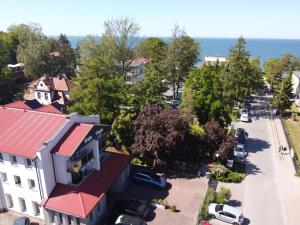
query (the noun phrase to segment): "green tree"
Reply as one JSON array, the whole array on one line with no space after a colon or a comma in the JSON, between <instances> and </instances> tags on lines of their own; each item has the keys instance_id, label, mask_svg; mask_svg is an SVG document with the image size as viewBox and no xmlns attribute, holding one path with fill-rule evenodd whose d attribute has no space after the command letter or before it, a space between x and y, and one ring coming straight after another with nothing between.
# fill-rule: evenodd
<instances>
[{"instance_id":1,"label":"green tree","mask_svg":"<svg viewBox=\"0 0 300 225\"><path fill-rule=\"evenodd\" d=\"M189 74L187 79L183 96L181 109L188 112L192 112L194 111L197 116L200 123L204 124L208 121L213 119L219 121L223 125L230 123L230 107L228 101L224 95L224 91L221 82L221 74L219 68L216 66L205 66L198 69L193 69Z\"/></svg>"},{"instance_id":2,"label":"green tree","mask_svg":"<svg viewBox=\"0 0 300 225\"><path fill-rule=\"evenodd\" d=\"M174 99L178 97L178 92L180 85L180 83L184 81L184 77L186 77L190 69L195 66L199 59L199 55L200 47L198 43L191 37L187 36L185 32L179 29L178 25L175 25L172 36L172 40L168 47L166 61L169 82L173 85L173 97Z\"/></svg>"},{"instance_id":3,"label":"green tree","mask_svg":"<svg viewBox=\"0 0 300 225\"><path fill-rule=\"evenodd\" d=\"M9 69L5 68L4 69L0 69L0 104L5 104L13 101L14 97L18 90L16 89L14 76L13 75ZM0 57L1 59L1 55Z\"/></svg>"},{"instance_id":4,"label":"green tree","mask_svg":"<svg viewBox=\"0 0 300 225\"><path fill-rule=\"evenodd\" d=\"M115 119L119 113L121 105L124 104L126 97L125 89L125 85L122 77L118 76L113 76L107 77L106 75L102 76L96 76L92 75L84 77L79 78L78 81L79 86L73 89L70 94L71 96L72 102L68 109L69 112L77 112L83 115L88 115L95 114L100 115L101 122L105 123L112 124Z\"/></svg>"},{"instance_id":5,"label":"green tree","mask_svg":"<svg viewBox=\"0 0 300 225\"><path fill-rule=\"evenodd\" d=\"M244 97L250 94L254 91L258 84L260 84L262 79L261 73L260 73L258 68L256 68L255 63L251 64L250 59L250 55L246 48L246 42L244 38L240 37L237 42L235 46L230 49L229 57L227 57L228 63L225 70L223 74L223 82L225 90L227 90L226 94L231 100L231 104L233 105L240 101L244 100Z\"/></svg>"},{"instance_id":6,"label":"green tree","mask_svg":"<svg viewBox=\"0 0 300 225\"><path fill-rule=\"evenodd\" d=\"M293 93L292 92L293 88L291 80L291 75L288 75L290 76L284 78L281 83L279 91L276 93L275 94L273 101L273 105L277 108L277 112L280 113L284 112L286 109L290 109L292 103L290 99L294 98L293 97Z\"/></svg>"}]
</instances>

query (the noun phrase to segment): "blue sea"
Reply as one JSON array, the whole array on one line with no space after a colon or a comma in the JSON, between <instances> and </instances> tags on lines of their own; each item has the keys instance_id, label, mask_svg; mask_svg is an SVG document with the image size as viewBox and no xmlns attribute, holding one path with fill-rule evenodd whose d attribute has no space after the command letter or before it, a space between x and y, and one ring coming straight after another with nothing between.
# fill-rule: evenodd
<instances>
[{"instance_id":1,"label":"blue sea","mask_svg":"<svg viewBox=\"0 0 300 225\"><path fill-rule=\"evenodd\" d=\"M256 57L260 59L261 63L263 63L270 58L276 57L280 57L284 54L288 53L300 58L300 39L246 39L247 43L247 49L250 53L252 57ZM227 56L229 52L230 47L236 44L237 39L229 38L195 38L198 43L200 43L201 48L200 57L202 61L205 56ZM78 41L84 38L83 36L68 36L72 46L74 49L77 45ZM170 38L162 38L166 41L170 41Z\"/></svg>"}]
</instances>

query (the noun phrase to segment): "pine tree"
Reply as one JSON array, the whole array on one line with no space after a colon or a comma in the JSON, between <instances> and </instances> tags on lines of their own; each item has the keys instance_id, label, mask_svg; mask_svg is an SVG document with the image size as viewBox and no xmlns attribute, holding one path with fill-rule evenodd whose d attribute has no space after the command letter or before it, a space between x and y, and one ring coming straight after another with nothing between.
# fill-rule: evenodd
<instances>
[{"instance_id":1,"label":"pine tree","mask_svg":"<svg viewBox=\"0 0 300 225\"><path fill-rule=\"evenodd\" d=\"M285 110L290 108L292 104L291 100L289 99L293 98L293 94L292 92L293 88L292 86L291 75L290 75L282 80L280 89L275 95L273 101L273 105L277 108L277 112L281 114Z\"/></svg>"}]
</instances>

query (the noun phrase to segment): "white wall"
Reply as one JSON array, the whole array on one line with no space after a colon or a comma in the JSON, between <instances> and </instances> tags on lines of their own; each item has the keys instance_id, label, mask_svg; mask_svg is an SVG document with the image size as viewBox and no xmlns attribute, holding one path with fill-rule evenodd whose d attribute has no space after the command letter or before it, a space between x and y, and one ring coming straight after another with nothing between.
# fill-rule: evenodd
<instances>
[{"instance_id":1,"label":"white wall","mask_svg":"<svg viewBox=\"0 0 300 225\"><path fill-rule=\"evenodd\" d=\"M293 74L292 73L292 78L293 90L293 94L298 96L299 97L300 97L299 94L299 78Z\"/></svg>"},{"instance_id":2,"label":"white wall","mask_svg":"<svg viewBox=\"0 0 300 225\"><path fill-rule=\"evenodd\" d=\"M35 167L34 166L34 162L32 162L32 167L30 168L25 167L24 157L17 157L17 165L12 165L10 162L9 154L3 153L4 162L0 162L0 172L5 172L7 175L7 182L2 182L3 194L11 194L13 202L13 207L8 209L18 212L26 214L31 216L35 216L32 204L32 200L33 201L40 203L42 199L40 193L38 180ZM26 208L27 208L26 212L21 212L19 201L18 197L25 198ZM14 179L14 175L19 176L21 179L22 186L16 186ZM35 188L30 190L29 186L28 179L34 180L35 184ZM43 214L40 208L41 214L37 218L43 218Z\"/></svg>"},{"instance_id":3,"label":"white wall","mask_svg":"<svg viewBox=\"0 0 300 225\"><path fill-rule=\"evenodd\" d=\"M71 183L72 180L71 173L68 173L67 170L67 163L68 157L63 156L59 155L53 154L54 165L55 169L56 181L58 183L67 184Z\"/></svg>"}]
</instances>

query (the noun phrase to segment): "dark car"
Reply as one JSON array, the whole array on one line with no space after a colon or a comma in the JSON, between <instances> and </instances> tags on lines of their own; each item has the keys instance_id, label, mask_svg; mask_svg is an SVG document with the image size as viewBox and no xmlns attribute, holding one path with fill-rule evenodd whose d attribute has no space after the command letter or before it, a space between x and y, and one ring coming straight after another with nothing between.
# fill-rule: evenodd
<instances>
[{"instance_id":1,"label":"dark car","mask_svg":"<svg viewBox=\"0 0 300 225\"><path fill-rule=\"evenodd\" d=\"M28 217L20 217L15 219L14 220L13 225L29 225L30 223L30 221Z\"/></svg>"},{"instance_id":2,"label":"dark car","mask_svg":"<svg viewBox=\"0 0 300 225\"><path fill-rule=\"evenodd\" d=\"M140 217L146 219L150 212L150 206L151 206L150 202L146 201L139 200L133 199L123 199L116 202L114 208L118 213L122 213L124 212L128 214Z\"/></svg>"},{"instance_id":3,"label":"dark car","mask_svg":"<svg viewBox=\"0 0 300 225\"><path fill-rule=\"evenodd\" d=\"M165 189L167 185L166 178L163 176L156 175L156 174L149 171L141 170L142 171L137 171L133 176L133 181L135 181L137 183L147 184L158 188Z\"/></svg>"},{"instance_id":4,"label":"dark car","mask_svg":"<svg viewBox=\"0 0 300 225\"><path fill-rule=\"evenodd\" d=\"M114 224L117 225L145 225L147 224L143 219L136 217L124 214L120 215L117 219Z\"/></svg>"},{"instance_id":5,"label":"dark car","mask_svg":"<svg viewBox=\"0 0 300 225\"><path fill-rule=\"evenodd\" d=\"M236 138L240 136L246 136L246 134L245 129L241 128L237 128L235 134L235 136Z\"/></svg>"}]
</instances>

